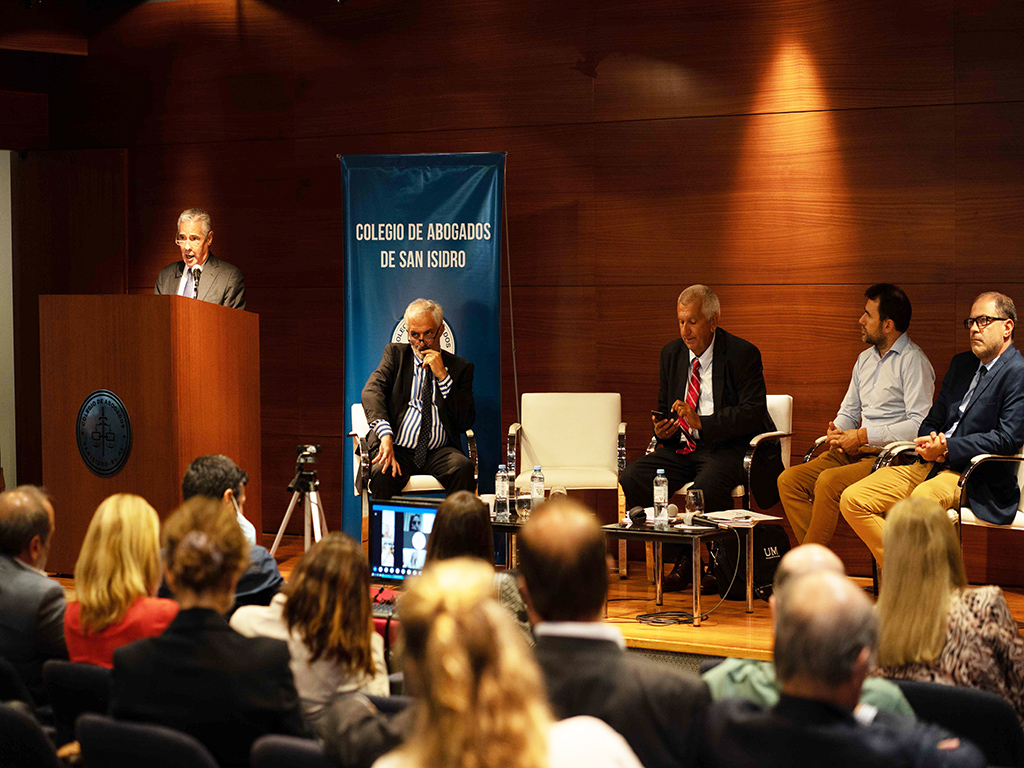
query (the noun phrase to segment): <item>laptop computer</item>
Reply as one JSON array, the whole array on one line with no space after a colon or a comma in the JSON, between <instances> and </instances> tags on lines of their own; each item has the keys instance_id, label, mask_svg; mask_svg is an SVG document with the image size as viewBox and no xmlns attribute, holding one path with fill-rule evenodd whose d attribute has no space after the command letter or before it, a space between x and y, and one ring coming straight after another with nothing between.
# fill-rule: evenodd
<instances>
[{"instance_id":1,"label":"laptop computer","mask_svg":"<svg viewBox=\"0 0 1024 768\"><path fill-rule=\"evenodd\" d=\"M431 531L438 507L444 499L398 498L389 500L370 500L368 531L369 561L371 580L384 583L401 583L406 577L418 575L424 567L427 541Z\"/></svg>"}]
</instances>

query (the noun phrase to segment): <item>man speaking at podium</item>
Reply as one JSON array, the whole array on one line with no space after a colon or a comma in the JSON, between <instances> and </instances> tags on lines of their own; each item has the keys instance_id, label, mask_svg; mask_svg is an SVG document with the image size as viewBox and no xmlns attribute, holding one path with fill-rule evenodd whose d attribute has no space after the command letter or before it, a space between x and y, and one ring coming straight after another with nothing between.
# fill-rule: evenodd
<instances>
[{"instance_id":1,"label":"man speaking at podium","mask_svg":"<svg viewBox=\"0 0 1024 768\"><path fill-rule=\"evenodd\" d=\"M472 389L474 365L440 348L444 312L438 303L425 299L417 299L408 305L404 315L409 339L409 344L387 343L379 367L371 374L362 392L362 403L370 429L368 439L372 462L370 492L376 498L387 499L401 492L411 474L429 474L435 477L449 495L461 489L475 492L474 466L470 459L462 452L460 435L472 426L475 419L475 407Z\"/></svg>"},{"instance_id":2,"label":"man speaking at podium","mask_svg":"<svg viewBox=\"0 0 1024 768\"><path fill-rule=\"evenodd\" d=\"M215 257L210 251L213 240L212 220L207 212L199 208L188 208L179 215L175 240L181 252L181 260L167 266L159 272L155 286L155 294L176 294L244 310L246 305L244 281L240 269Z\"/></svg>"}]
</instances>

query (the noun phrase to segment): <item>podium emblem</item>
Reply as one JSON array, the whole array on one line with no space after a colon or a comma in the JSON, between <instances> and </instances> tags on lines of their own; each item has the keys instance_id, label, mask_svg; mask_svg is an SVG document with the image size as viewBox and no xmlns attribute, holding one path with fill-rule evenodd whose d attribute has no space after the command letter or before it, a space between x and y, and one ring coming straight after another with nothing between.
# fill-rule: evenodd
<instances>
[{"instance_id":1,"label":"podium emblem","mask_svg":"<svg viewBox=\"0 0 1024 768\"><path fill-rule=\"evenodd\" d=\"M109 390L101 389L89 394L80 408L76 424L78 450L85 464L96 476L107 477L115 475L124 467L131 450L132 436L130 421L127 410L118 396Z\"/></svg>"}]
</instances>

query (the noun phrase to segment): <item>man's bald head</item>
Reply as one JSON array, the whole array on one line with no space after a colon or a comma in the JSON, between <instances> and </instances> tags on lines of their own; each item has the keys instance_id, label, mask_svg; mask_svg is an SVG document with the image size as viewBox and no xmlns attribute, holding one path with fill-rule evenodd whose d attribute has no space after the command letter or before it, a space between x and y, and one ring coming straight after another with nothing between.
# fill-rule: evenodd
<instances>
[{"instance_id":1,"label":"man's bald head","mask_svg":"<svg viewBox=\"0 0 1024 768\"><path fill-rule=\"evenodd\" d=\"M24 485L0 494L0 553L24 560L30 564L42 567L37 556L28 557L26 553L33 547L33 540L38 537L38 549L42 554L44 564L46 550L53 527L53 509L46 494L36 486Z\"/></svg>"},{"instance_id":2,"label":"man's bald head","mask_svg":"<svg viewBox=\"0 0 1024 768\"><path fill-rule=\"evenodd\" d=\"M829 572L844 575L846 571L841 560L833 551L819 544L811 543L798 546L786 553L780 561L775 573L773 583L773 593L777 594L793 579L800 576L818 572Z\"/></svg>"},{"instance_id":3,"label":"man's bald head","mask_svg":"<svg viewBox=\"0 0 1024 768\"><path fill-rule=\"evenodd\" d=\"M520 576L524 579L532 608L543 621L591 621L601 615L608 586L608 569L604 536L594 514L583 505L566 498L544 503L531 517L518 534Z\"/></svg>"},{"instance_id":4,"label":"man's bald head","mask_svg":"<svg viewBox=\"0 0 1024 768\"><path fill-rule=\"evenodd\" d=\"M820 571L792 578L786 586L785 598L776 605L775 654L776 675L783 684L794 678L813 681L828 687L837 688L848 683L853 676L863 649L873 652L877 643L877 623L871 601L861 589L845 576L831 571Z\"/></svg>"}]
</instances>

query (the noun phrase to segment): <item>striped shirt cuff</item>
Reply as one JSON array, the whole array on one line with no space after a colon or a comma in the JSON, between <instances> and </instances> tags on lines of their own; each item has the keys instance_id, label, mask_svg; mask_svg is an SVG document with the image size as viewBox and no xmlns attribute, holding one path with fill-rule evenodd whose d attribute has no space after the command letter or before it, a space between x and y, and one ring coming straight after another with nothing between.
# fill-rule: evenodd
<instances>
[{"instance_id":1,"label":"striped shirt cuff","mask_svg":"<svg viewBox=\"0 0 1024 768\"><path fill-rule=\"evenodd\" d=\"M453 385L453 381L451 375L447 374L443 379L437 380L437 385L443 397L447 398Z\"/></svg>"},{"instance_id":2,"label":"striped shirt cuff","mask_svg":"<svg viewBox=\"0 0 1024 768\"><path fill-rule=\"evenodd\" d=\"M388 421L384 419L379 419L369 424L369 427L375 431L379 439L381 439L385 436L393 435L393 431Z\"/></svg>"}]
</instances>

